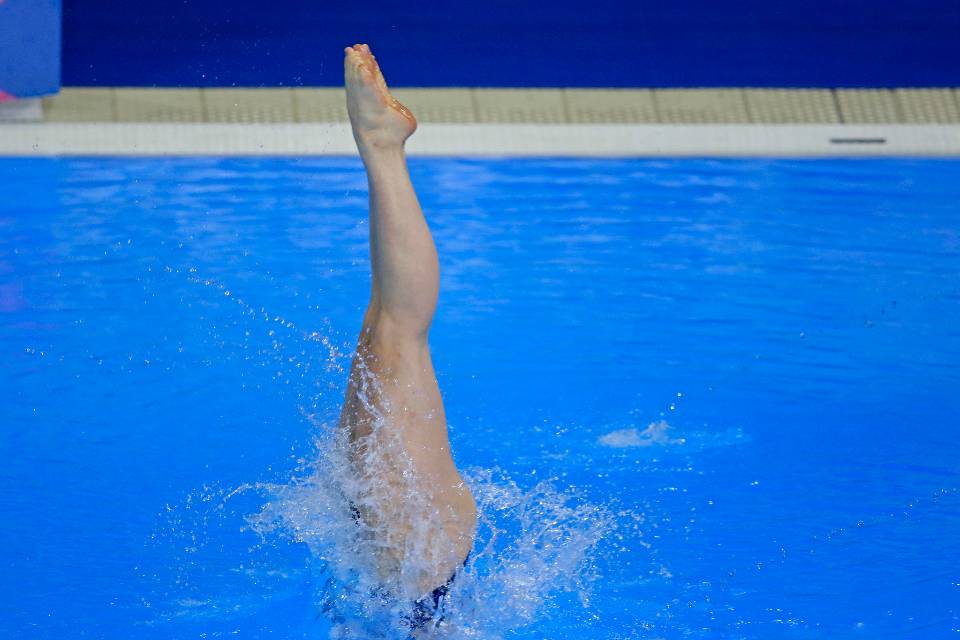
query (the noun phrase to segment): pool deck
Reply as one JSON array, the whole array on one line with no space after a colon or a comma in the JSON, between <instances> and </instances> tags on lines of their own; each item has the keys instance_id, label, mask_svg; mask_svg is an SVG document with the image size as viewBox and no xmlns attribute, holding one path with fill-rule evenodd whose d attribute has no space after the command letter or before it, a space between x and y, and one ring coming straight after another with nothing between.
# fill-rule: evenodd
<instances>
[{"instance_id":1,"label":"pool deck","mask_svg":"<svg viewBox=\"0 0 960 640\"><path fill-rule=\"evenodd\" d=\"M412 155L647 156L960 156L960 90L956 89L563 89L397 88L393 93L413 110L422 125L407 147ZM0 155L354 155L342 88L218 89L116 88L65 88L57 97L0 104Z\"/></svg>"}]
</instances>

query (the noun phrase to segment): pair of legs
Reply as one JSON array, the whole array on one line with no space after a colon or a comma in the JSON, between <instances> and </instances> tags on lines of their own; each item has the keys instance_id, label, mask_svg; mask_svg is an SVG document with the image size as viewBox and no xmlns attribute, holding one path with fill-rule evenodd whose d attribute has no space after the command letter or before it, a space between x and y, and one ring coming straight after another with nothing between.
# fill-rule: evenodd
<instances>
[{"instance_id":1,"label":"pair of legs","mask_svg":"<svg viewBox=\"0 0 960 640\"><path fill-rule=\"evenodd\" d=\"M371 552L381 579L407 598L420 599L447 582L462 564L473 543L476 526L476 506L451 457L444 410L427 340L438 297L439 271L436 249L409 177L404 150L405 140L416 130L416 120L408 110L391 97L377 63L366 44L346 48L345 80L348 109L354 137L368 175L370 202L371 299L366 310L339 423L350 444L353 496L360 525L367 531Z\"/></svg>"}]
</instances>

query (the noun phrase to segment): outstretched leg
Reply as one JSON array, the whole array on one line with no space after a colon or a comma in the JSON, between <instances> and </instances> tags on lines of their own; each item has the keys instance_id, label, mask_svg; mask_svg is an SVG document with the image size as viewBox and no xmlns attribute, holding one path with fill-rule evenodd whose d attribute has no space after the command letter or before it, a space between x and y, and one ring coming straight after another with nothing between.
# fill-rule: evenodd
<instances>
[{"instance_id":1,"label":"outstretched leg","mask_svg":"<svg viewBox=\"0 0 960 640\"><path fill-rule=\"evenodd\" d=\"M405 597L419 598L446 582L462 563L473 544L476 522L476 507L452 460L443 406L426 339L437 302L439 274L436 250L408 173L403 143L417 129L415 117L390 95L376 61L366 44L346 48L345 79L348 108L354 137L368 175L370 199L371 299L364 318L341 418L341 427L348 432L354 469L358 480L357 510L371 534L372 549L382 578L397 587Z\"/></svg>"}]
</instances>

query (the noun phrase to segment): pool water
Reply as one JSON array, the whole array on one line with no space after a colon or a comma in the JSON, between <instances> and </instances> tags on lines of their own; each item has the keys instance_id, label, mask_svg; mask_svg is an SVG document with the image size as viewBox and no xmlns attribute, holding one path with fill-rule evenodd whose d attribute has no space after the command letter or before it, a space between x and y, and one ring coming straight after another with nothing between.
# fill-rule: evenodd
<instances>
[{"instance_id":1,"label":"pool water","mask_svg":"<svg viewBox=\"0 0 960 640\"><path fill-rule=\"evenodd\" d=\"M480 483L487 469L535 502L538 483L592 514L609 513L618 526L599 529L576 587L545 598L523 626L486 629L479 637L552 638L953 638L960 630L960 162L925 160L648 160L414 159L411 170L441 255L441 298L431 340L457 460ZM292 486L318 456L317 432L338 414L348 357L368 294L366 181L357 159L182 159L0 159L0 507L0 636L24 638L323 638L331 628L317 601L326 577L303 543L250 525L271 498L265 487ZM493 593L494 604L508 618L516 603ZM589 523L571 521L567 532L590 532Z\"/></svg>"}]
</instances>

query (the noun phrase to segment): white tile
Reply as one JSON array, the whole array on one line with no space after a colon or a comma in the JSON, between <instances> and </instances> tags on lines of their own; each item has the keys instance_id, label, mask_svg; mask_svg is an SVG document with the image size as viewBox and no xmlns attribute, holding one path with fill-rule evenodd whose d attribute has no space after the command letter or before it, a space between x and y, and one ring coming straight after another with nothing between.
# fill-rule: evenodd
<instances>
[{"instance_id":1,"label":"white tile","mask_svg":"<svg viewBox=\"0 0 960 640\"><path fill-rule=\"evenodd\" d=\"M477 89L473 91L478 122L528 123L549 124L567 122L562 89Z\"/></svg>"},{"instance_id":2,"label":"white tile","mask_svg":"<svg viewBox=\"0 0 960 640\"><path fill-rule=\"evenodd\" d=\"M750 121L742 90L738 89L663 89L653 91L661 123L746 123Z\"/></svg>"},{"instance_id":3,"label":"white tile","mask_svg":"<svg viewBox=\"0 0 960 640\"><path fill-rule=\"evenodd\" d=\"M744 94L751 122L768 124L785 123L836 123L840 120L832 92L828 89L745 89Z\"/></svg>"},{"instance_id":4,"label":"white tile","mask_svg":"<svg viewBox=\"0 0 960 640\"><path fill-rule=\"evenodd\" d=\"M294 88L292 94L296 122L348 122L348 117L346 106L345 92L343 88Z\"/></svg>"},{"instance_id":5,"label":"white tile","mask_svg":"<svg viewBox=\"0 0 960 640\"><path fill-rule=\"evenodd\" d=\"M570 123L656 123L658 118L652 90L648 89L588 89L570 88L563 91Z\"/></svg>"},{"instance_id":6,"label":"white tile","mask_svg":"<svg viewBox=\"0 0 960 640\"><path fill-rule=\"evenodd\" d=\"M117 88L114 92L117 121L122 122L204 122L204 108L200 89L162 88Z\"/></svg>"},{"instance_id":7,"label":"white tile","mask_svg":"<svg viewBox=\"0 0 960 640\"><path fill-rule=\"evenodd\" d=\"M840 108L843 122L852 124L867 123L895 123L903 121L898 112L898 108L892 91L885 89L837 89L835 92Z\"/></svg>"},{"instance_id":8,"label":"white tile","mask_svg":"<svg viewBox=\"0 0 960 640\"><path fill-rule=\"evenodd\" d=\"M951 89L897 89L894 93L905 122L910 123L955 123L960 122L960 107Z\"/></svg>"},{"instance_id":9,"label":"white tile","mask_svg":"<svg viewBox=\"0 0 960 640\"><path fill-rule=\"evenodd\" d=\"M113 122L116 116L113 92L113 88L64 88L55 96L43 99L44 119L53 122Z\"/></svg>"},{"instance_id":10,"label":"white tile","mask_svg":"<svg viewBox=\"0 0 960 640\"><path fill-rule=\"evenodd\" d=\"M295 121L292 89L228 88L210 89L202 90L206 122L249 123L278 123Z\"/></svg>"},{"instance_id":11,"label":"white tile","mask_svg":"<svg viewBox=\"0 0 960 640\"><path fill-rule=\"evenodd\" d=\"M43 110L42 103L40 98L24 98L0 102L0 122L16 122L39 121L43 120Z\"/></svg>"},{"instance_id":12,"label":"white tile","mask_svg":"<svg viewBox=\"0 0 960 640\"><path fill-rule=\"evenodd\" d=\"M441 123L469 123L478 121L471 90L466 88L397 88L391 90L392 95L412 111L419 122L426 123L434 122Z\"/></svg>"}]
</instances>

